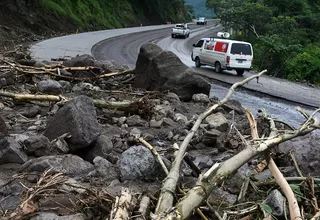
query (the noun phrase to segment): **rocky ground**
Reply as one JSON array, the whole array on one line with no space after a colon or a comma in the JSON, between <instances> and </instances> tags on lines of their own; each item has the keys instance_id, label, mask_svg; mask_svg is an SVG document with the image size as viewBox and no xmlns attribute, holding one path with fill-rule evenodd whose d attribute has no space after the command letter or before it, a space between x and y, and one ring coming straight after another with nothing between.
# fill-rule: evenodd
<instances>
[{"instance_id":1,"label":"rocky ground","mask_svg":"<svg viewBox=\"0 0 320 220\"><path fill-rule=\"evenodd\" d=\"M199 115L219 100L215 98L209 98L210 81L197 75L187 67L171 52L163 51L155 44L146 44L141 48L135 71L126 66L110 61L96 61L89 54L62 61L51 61L35 62L25 53L17 52L7 53L5 58L1 58L0 75L0 139L0 189L1 219L64 219L110 219L117 211L116 199L124 188L128 188L135 201L130 207L131 219L149 219L149 212L154 210L165 174L157 159L147 147L145 142L149 143L160 155L166 166L170 169L174 156L174 143L180 145L194 124ZM218 162L223 162L245 148L245 141L250 135L250 125L241 103L232 99L203 121L190 142L181 171L179 186L186 191L195 185L200 173L204 172ZM218 219L212 210L222 214L227 212L230 219L257 219L263 215L263 211L271 211L274 217L281 219L288 213L284 204L285 199L279 188L272 180L272 176L267 168L258 172L252 172L264 158L255 158L244 165L230 178L215 189L208 199L212 207L203 206L201 209L209 219ZM287 142L276 147L273 152L274 159L286 177L299 177L293 161L294 157L305 176L318 176L320 168L318 143L320 137L313 134L308 134L303 137ZM315 178L313 195L308 181L292 182L292 187L305 211L306 218L315 214L310 197L320 192ZM269 130L267 124L261 119L257 118L259 135L267 134ZM149 201L146 213L139 209L141 200ZM244 181L249 184L244 196L238 197L243 190ZM245 212L246 208L258 204L252 212ZM201 219L195 213L193 219ZM295 157L291 156L290 151L295 152ZM282 125L281 129L288 129Z\"/></svg>"}]
</instances>

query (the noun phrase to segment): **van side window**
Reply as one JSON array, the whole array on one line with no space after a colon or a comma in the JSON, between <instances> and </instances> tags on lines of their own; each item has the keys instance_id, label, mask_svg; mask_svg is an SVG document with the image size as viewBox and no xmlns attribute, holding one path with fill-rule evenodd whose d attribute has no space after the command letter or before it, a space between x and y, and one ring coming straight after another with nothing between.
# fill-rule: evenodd
<instances>
[{"instance_id":1,"label":"van side window","mask_svg":"<svg viewBox=\"0 0 320 220\"><path fill-rule=\"evenodd\" d=\"M202 46L204 42L204 40L200 40L195 46L196 47L202 47Z\"/></svg>"}]
</instances>

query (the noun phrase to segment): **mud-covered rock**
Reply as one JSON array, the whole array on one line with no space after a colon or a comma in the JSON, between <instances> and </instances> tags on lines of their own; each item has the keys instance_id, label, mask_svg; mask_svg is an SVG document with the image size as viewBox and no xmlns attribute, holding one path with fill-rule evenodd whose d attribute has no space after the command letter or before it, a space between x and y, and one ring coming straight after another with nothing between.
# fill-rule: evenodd
<instances>
[{"instance_id":1,"label":"mud-covered rock","mask_svg":"<svg viewBox=\"0 0 320 220\"><path fill-rule=\"evenodd\" d=\"M31 156L36 156L38 157L48 155L50 151L50 146L51 146L50 142L48 138L42 135L37 135L29 137L27 140L26 140L23 142L26 153Z\"/></svg>"},{"instance_id":2,"label":"mud-covered rock","mask_svg":"<svg viewBox=\"0 0 320 220\"><path fill-rule=\"evenodd\" d=\"M120 158L117 163L117 165L120 171L121 180L129 180L140 179L151 180L162 175L163 173L162 169L149 149L143 146L134 146L123 152Z\"/></svg>"},{"instance_id":3,"label":"mud-covered rock","mask_svg":"<svg viewBox=\"0 0 320 220\"><path fill-rule=\"evenodd\" d=\"M229 126L228 122L224 115L222 113L218 112L219 113L212 114L208 116L205 120L210 126L210 128L212 128L220 131L223 132L227 131Z\"/></svg>"},{"instance_id":4,"label":"mud-covered rock","mask_svg":"<svg viewBox=\"0 0 320 220\"><path fill-rule=\"evenodd\" d=\"M26 154L22 149L21 145L13 138L11 137L5 137L1 139L0 140L0 164L11 163L18 163L22 164L26 162L28 158Z\"/></svg>"},{"instance_id":5,"label":"mud-covered rock","mask_svg":"<svg viewBox=\"0 0 320 220\"><path fill-rule=\"evenodd\" d=\"M69 133L72 137L66 140L69 145L71 151L76 151L77 149L81 149L87 147L91 144L97 139L100 134L100 125L97 120L96 116L96 112L94 107L92 98L85 96L78 96L64 105L53 117L49 122L44 133L45 136L52 140L64 134Z\"/></svg>"},{"instance_id":6,"label":"mud-covered rock","mask_svg":"<svg viewBox=\"0 0 320 220\"><path fill-rule=\"evenodd\" d=\"M63 92L63 89L61 85L58 81L52 80L45 80L38 82L37 86L38 86L39 91L47 94L51 94L55 95L60 94Z\"/></svg>"},{"instance_id":7,"label":"mud-covered rock","mask_svg":"<svg viewBox=\"0 0 320 220\"><path fill-rule=\"evenodd\" d=\"M82 175L87 174L91 171L94 170L94 166L90 163L75 155L56 155L54 156L45 156L37 158L32 159L23 164L20 169L21 172L32 172L34 171L39 172L43 172L48 169L51 168L53 172L61 172L61 173L73 176L74 175Z\"/></svg>"}]
</instances>

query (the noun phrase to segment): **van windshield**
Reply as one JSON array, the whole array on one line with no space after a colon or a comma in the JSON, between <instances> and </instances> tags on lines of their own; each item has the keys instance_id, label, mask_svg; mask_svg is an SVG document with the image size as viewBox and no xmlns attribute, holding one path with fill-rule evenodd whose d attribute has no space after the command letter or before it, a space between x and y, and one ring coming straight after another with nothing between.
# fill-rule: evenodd
<instances>
[{"instance_id":1,"label":"van windshield","mask_svg":"<svg viewBox=\"0 0 320 220\"><path fill-rule=\"evenodd\" d=\"M232 46L231 50L231 54L237 54L248 55L252 55L251 46L249 44L233 43Z\"/></svg>"}]
</instances>

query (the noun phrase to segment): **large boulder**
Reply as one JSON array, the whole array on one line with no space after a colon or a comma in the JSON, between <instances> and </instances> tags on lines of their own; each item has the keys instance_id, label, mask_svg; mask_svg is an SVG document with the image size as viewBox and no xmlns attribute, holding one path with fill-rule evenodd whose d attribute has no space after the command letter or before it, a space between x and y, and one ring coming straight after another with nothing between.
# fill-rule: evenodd
<instances>
[{"instance_id":1,"label":"large boulder","mask_svg":"<svg viewBox=\"0 0 320 220\"><path fill-rule=\"evenodd\" d=\"M90 163L75 155L57 155L55 156L45 156L29 160L21 166L20 171L21 172L41 172L41 173L50 168L51 168L53 172L60 172L64 174L71 175L80 175L87 174L92 171L94 170L94 166Z\"/></svg>"},{"instance_id":2,"label":"large boulder","mask_svg":"<svg viewBox=\"0 0 320 220\"><path fill-rule=\"evenodd\" d=\"M147 43L141 46L136 65L134 87L150 90L169 90L177 94L182 101L190 101L193 94L201 93L209 95L211 84L201 76L197 75L195 71L184 64L181 61L172 51L163 51L158 45L151 43Z\"/></svg>"},{"instance_id":3,"label":"large boulder","mask_svg":"<svg viewBox=\"0 0 320 220\"><path fill-rule=\"evenodd\" d=\"M97 139L100 134L100 126L97 120L96 113L93 102L92 98L85 96L78 96L63 106L54 116L49 122L44 133L44 134L51 141L66 133L70 133L71 138L67 139L68 144L71 152L80 149L87 147Z\"/></svg>"},{"instance_id":4,"label":"large boulder","mask_svg":"<svg viewBox=\"0 0 320 220\"><path fill-rule=\"evenodd\" d=\"M303 136L297 137L291 140L281 143L278 148L275 148L280 152L286 154L290 152L294 152L295 158L299 167L305 176L309 175L314 176L320 176L320 162L319 158L320 152L319 144L320 140L320 131L314 131L314 132L307 134Z\"/></svg>"}]
</instances>

